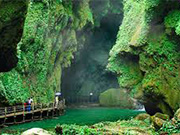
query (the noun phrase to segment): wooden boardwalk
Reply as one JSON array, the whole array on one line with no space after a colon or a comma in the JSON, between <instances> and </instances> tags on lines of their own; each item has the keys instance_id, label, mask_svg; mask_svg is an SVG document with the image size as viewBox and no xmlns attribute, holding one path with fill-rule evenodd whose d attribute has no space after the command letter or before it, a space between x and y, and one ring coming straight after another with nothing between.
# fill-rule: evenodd
<instances>
[{"instance_id":1,"label":"wooden boardwalk","mask_svg":"<svg viewBox=\"0 0 180 135\"><path fill-rule=\"evenodd\" d=\"M20 105L8 107L0 107L0 126L3 127L4 125L17 124L32 121L45 119L43 118L51 118L55 116L59 116L63 114L64 113L65 103L64 103L65 101L61 100L58 105L53 104L55 103L45 104L32 104L31 106L31 110L28 110L27 106L25 107L24 105Z\"/></svg>"}]
</instances>

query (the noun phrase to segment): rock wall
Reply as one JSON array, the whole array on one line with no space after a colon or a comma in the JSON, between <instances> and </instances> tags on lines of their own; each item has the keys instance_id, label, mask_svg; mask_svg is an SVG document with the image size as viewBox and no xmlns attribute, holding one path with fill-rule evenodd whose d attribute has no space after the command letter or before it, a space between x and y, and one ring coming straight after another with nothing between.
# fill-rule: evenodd
<instances>
[{"instance_id":1,"label":"rock wall","mask_svg":"<svg viewBox=\"0 0 180 135\"><path fill-rule=\"evenodd\" d=\"M84 0L80 1L63 0L44 0L42 1L30 1L28 6L28 10L25 22L23 35L21 40L18 44L18 55L19 61L17 67L11 71L7 73L1 73L0 78L0 96L2 100L0 102L3 103L11 104L24 102L28 97L32 96L35 102L42 102L46 103L54 100L54 95L55 91L60 91L61 79L60 81L61 76L62 68L70 66L73 54L84 41L83 35L79 33L86 31L85 25L86 27L88 24L90 29L94 23L91 10L89 7L89 1Z\"/></svg>"},{"instance_id":2,"label":"rock wall","mask_svg":"<svg viewBox=\"0 0 180 135\"><path fill-rule=\"evenodd\" d=\"M0 74L0 96L1 100L0 103L4 105L9 104L23 103L28 97L32 96L35 102L42 102L46 103L54 100L54 93L61 90L61 79L62 69L69 67L71 64L71 60L74 59L74 53L85 45L88 38L88 34L92 32L96 27L100 27L100 23L102 19L109 11L116 14L122 12L121 9L119 12L119 5L122 6L121 1L116 1L118 2L107 0L102 1L90 0L44 0L38 1L34 0L30 0L28 4L28 8L25 22L23 30L24 30L21 40L17 46L17 56L19 61L17 66L9 72Z\"/></svg>"},{"instance_id":3,"label":"rock wall","mask_svg":"<svg viewBox=\"0 0 180 135\"><path fill-rule=\"evenodd\" d=\"M180 78L179 58L180 54L179 49L179 19L180 19L179 15L180 1L149 0L145 0L137 1L128 0L124 2L124 17L122 25L120 27L116 43L110 52L110 56L109 60L108 69L117 74L119 83L120 86L126 88L132 96L139 99L144 104L146 109L148 113L153 114L158 111L165 113L167 113L172 116L175 111L180 107L180 90L179 92L180 83L179 76Z\"/></svg>"}]
</instances>

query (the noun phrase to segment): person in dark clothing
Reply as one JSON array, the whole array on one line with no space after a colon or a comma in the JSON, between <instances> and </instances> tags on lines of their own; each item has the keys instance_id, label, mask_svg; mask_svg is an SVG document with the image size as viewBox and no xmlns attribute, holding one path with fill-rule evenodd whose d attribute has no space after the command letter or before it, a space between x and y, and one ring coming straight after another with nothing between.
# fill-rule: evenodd
<instances>
[{"instance_id":1,"label":"person in dark clothing","mask_svg":"<svg viewBox=\"0 0 180 135\"><path fill-rule=\"evenodd\" d=\"M29 97L28 100L27 111L31 111L31 101Z\"/></svg>"}]
</instances>

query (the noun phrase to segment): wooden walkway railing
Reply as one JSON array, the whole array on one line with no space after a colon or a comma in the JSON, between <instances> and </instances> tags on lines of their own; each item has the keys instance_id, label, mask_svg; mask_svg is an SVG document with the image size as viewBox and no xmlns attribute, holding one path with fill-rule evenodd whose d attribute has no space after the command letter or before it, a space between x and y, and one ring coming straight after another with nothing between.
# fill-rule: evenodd
<instances>
[{"instance_id":1,"label":"wooden walkway railing","mask_svg":"<svg viewBox=\"0 0 180 135\"><path fill-rule=\"evenodd\" d=\"M0 107L0 125L7 124L7 119L13 119L13 123L16 124L16 117L18 116L22 117L22 121L18 122L21 123L26 122L26 115L30 115L30 121L33 121L34 119L35 113L38 113L38 118L40 121L43 117L43 113L45 112L47 117L50 116L54 116L56 113L56 116L59 115L63 114L65 106L65 101L61 100L58 105L53 104L55 103L43 104L32 104L30 107L30 109L28 109L28 105L25 106L24 104L22 105L13 106L7 107Z\"/></svg>"}]
</instances>

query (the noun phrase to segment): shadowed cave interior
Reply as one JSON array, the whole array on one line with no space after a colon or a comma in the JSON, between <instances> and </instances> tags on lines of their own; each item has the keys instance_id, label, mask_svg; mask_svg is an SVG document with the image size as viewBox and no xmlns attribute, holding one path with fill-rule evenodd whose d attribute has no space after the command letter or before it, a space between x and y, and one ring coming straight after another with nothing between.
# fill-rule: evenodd
<instances>
[{"instance_id":1,"label":"shadowed cave interior","mask_svg":"<svg viewBox=\"0 0 180 135\"><path fill-rule=\"evenodd\" d=\"M98 102L98 98L100 94L101 93L110 88L117 88L119 87L116 76L112 73L106 70L106 66L108 62L109 52L112 47L115 43L117 33L119 29L122 19L123 16L118 14L108 14L101 20L100 27L99 27L94 28L90 33L88 33L87 39L84 46L80 51L75 54L75 57L70 67L63 70L62 75L62 92L64 97L66 98L67 102L77 102L78 98L88 97L90 93L93 93L94 100Z\"/></svg>"}]
</instances>

